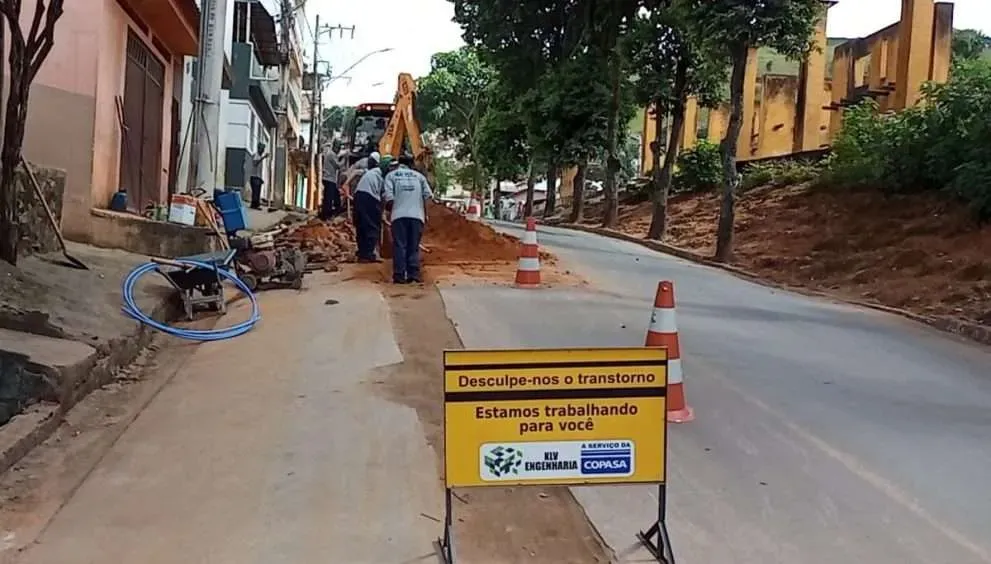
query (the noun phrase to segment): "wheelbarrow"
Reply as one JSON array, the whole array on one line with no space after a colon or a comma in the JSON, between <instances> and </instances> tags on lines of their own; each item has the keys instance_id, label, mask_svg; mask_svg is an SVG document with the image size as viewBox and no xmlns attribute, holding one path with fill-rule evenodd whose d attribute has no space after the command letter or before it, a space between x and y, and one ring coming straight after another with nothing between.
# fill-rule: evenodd
<instances>
[{"instance_id":1,"label":"wheelbarrow","mask_svg":"<svg viewBox=\"0 0 991 564\"><path fill-rule=\"evenodd\" d=\"M222 315L226 313L226 301L224 293L223 278L220 273L221 270L232 270L236 250L230 249L179 258L208 264L210 268L190 266L174 260L153 257L152 261L159 265L158 271L178 291L187 320L192 321L195 310L199 305L218 312ZM172 267L167 269L162 267Z\"/></svg>"}]
</instances>

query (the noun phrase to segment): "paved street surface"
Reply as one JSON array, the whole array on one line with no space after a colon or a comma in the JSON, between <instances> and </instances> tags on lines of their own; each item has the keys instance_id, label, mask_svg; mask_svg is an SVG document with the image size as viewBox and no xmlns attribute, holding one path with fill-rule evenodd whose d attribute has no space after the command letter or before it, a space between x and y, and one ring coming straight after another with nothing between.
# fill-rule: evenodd
<instances>
[{"instance_id":1,"label":"paved street surface","mask_svg":"<svg viewBox=\"0 0 991 564\"><path fill-rule=\"evenodd\" d=\"M319 285L316 278L305 292L280 291L262 294L263 319L257 330L237 339L200 346L183 370L137 419L23 557L23 564L143 563L265 564L317 562L361 564L411 562L431 557L440 525L422 515L442 516L442 497L435 456L427 444L416 411L377 396L369 370L402 360L393 336L388 309L378 290L370 285ZM341 303L324 305L330 297Z\"/></svg>"},{"instance_id":2,"label":"paved street surface","mask_svg":"<svg viewBox=\"0 0 991 564\"><path fill-rule=\"evenodd\" d=\"M876 562L957 564L991 562L991 442L991 351L895 317L758 286L722 272L664 256L631 244L559 229L540 228L540 243L591 282L595 290L526 290L459 285L442 289L446 308L467 347L533 347L641 345L658 279L675 281L688 399L695 408L698 420L672 429L669 459L669 522L676 552L681 562L788 563ZM575 495L619 559L640 562L648 556L635 546L634 531L647 526L653 513L653 489L644 487L575 488ZM518 227L503 225L499 228L518 235Z\"/></svg>"}]
</instances>

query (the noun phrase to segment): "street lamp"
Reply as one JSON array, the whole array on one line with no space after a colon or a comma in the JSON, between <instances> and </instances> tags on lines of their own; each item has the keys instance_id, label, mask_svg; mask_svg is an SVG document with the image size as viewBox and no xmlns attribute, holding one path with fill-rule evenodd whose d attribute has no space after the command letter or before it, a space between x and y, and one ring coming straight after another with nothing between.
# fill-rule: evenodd
<instances>
[{"instance_id":1,"label":"street lamp","mask_svg":"<svg viewBox=\"0 0 991 564\"><path fill-rule=\"evenodd\" d=\"M328 85L338 79L347 75L347 73L369 58L375 55L390 52L395 49L388 47L369 52L360 58L336 76L330 77L326 85Z\"/></svg>"}]
</instances>

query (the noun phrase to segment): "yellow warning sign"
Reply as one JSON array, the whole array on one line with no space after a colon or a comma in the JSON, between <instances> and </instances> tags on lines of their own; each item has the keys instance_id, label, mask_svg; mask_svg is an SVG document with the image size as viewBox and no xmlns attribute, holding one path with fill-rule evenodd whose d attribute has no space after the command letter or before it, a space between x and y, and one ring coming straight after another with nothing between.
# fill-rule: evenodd
<instances>
[{"instance_id":1,"label":"yellow warning sign","mask_svg":"<svg viewBox=\"0 0 991 564\"><path fill-rule=\"evenodd\" d=\"M445 400L445 463L447 487L496 486L542 484L661 483L665 482L667 357L665 348L604 348L597 349L446 351L444 355Z\"/></svg>"}]
</instances>

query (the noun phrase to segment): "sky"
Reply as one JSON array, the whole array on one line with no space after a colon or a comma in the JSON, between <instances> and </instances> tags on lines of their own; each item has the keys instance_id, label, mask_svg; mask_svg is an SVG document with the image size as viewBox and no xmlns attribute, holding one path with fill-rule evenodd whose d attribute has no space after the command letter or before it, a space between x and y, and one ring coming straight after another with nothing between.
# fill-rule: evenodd
<instances>
[{"instance_id":1,"label":"sky","mask_svg":"<svg viewBox=\"0 0 991 564\"><path fill-rule=\"evenodd\" d=\"M326 34L321 36L320 59L329 61L333 76L337 76L368 53L384 49L393 50L372 55L333 82L324 93L324 105L356 105L363 102L390 102L394 97L398 73L407 71L417 77L429 73L431 54L455 49L463 44L460 27L453 22L453 4L448 0L307 0L305 9L309 24L304 27L304 42L309 45L307 61L312 61L312 34L314 16L319 13L322 24L355 26L354 38L348 31L342 39L338 31L331 38ZM831 37L860 37L868 35L897 21L899 17L901 0L842 0L829 11L827 34ZM955 28L976 28L991 36L991 0L955 0Z\"/></svg>"}]
</instances>

